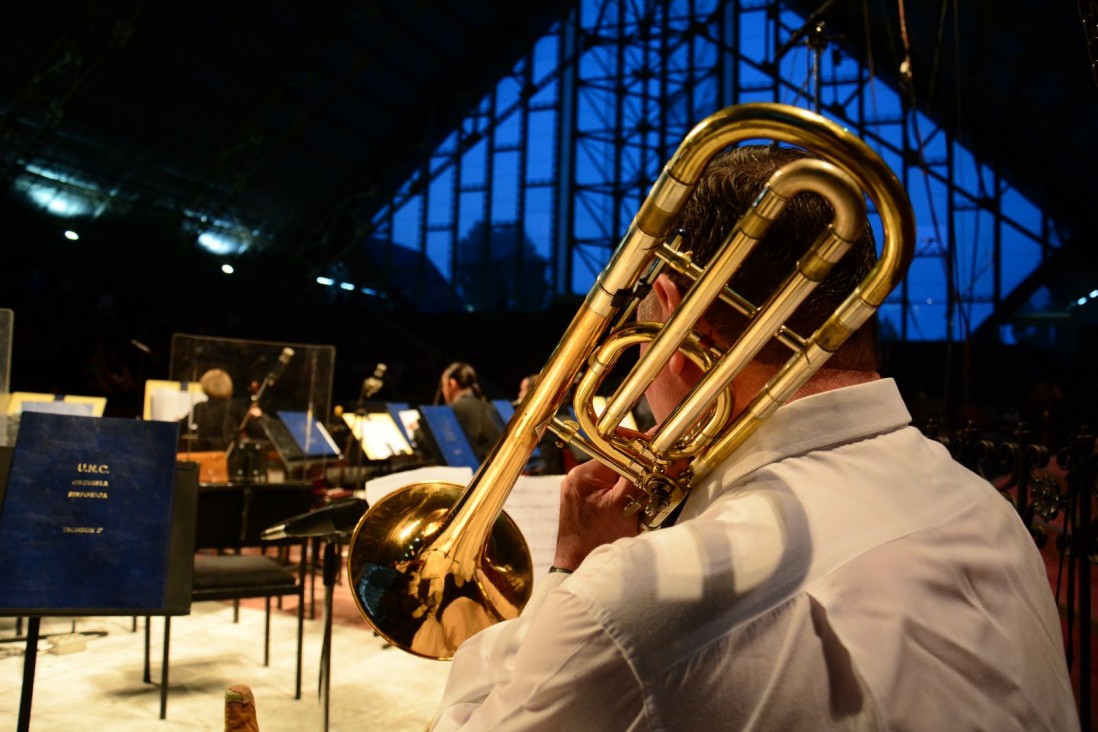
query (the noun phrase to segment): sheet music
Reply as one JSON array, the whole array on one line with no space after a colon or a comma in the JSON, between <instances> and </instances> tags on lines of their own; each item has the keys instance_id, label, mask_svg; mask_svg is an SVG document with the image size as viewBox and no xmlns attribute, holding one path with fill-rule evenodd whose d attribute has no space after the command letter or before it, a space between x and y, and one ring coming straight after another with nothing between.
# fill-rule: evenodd
<instances>
[{"instance_id":1,"label":"sheet music","mask_svg":"<svg viewBox=\"0 0 1098 732\"><path fill-rule=\"evenodd\" d=\"M363 415L344 413L344 420L354 435L359 441L364 454L371 460L382 460L398 455L409 454L413 452L411 447L391 415L387 413L371 413Z\"/></svg>"},{"instance_id":2,"label":"sheet music","mask_svg":"<svg viewBox=\"0 0 1098 732\"><path fill-rule=\"evenodd\" d=\"M531 552L535 582L546 574L554 559L559 514L560 486L563 476L520 476L504 505L504 509L520 528Z\"/></svg>"},{"instance_id":3,"label":"sheet music","mask_svg":"<svg viewBox=\"0 0 1098 732\"><path fill-rule=\"evenodd\" d=\"M150 398L150 411L149 420L178 422L191 414L194 405L208 400L208 396L202 393L197 394L176 388L159 387L152 390Z\"/></svg>"},{"instance_id":4,"label":"sheet music","mask_svg":"<svg viewBox=\"0 0 1098 732\"><path fill-rule=\"evenodd\" d=\"M365 498L371 506L393 491L402 487L415 483L433 481L442 481L465 485L469 483L472 477L472 470L466 467L428 466L391 474L367 481L365 485Z\"/></svg>"},{"instance_id":5,"label":"sheet music","mask_svg":"<svg viewBox=\"0 0 1098 732\"><path fill-rule=\"evenodd\" d=\"M38 402L28 401L23 403L22 413L34 412L64 415L90 417L95 416L93 410L93 405L88 403L77 403L60 401Z\"/></svg>"},{"instance_id":6,"label":"sheet music","mask_svg":"<svg viewBox=\"0 0 1098 732\"><path fill-rule=\"evenodd\" d=\"M26 411L30 412L34 411L54 413L76 414L83 416L103 417L107 401L106 397L83 396L79 395L23 392L12 392L9 398L6 411L7 415L19 415ZM48 406L37 409L33 406L27 407L27 405L35 405L57 402L72 405L89 405L85 407L74 408L64 407L52 407ZM90 408L90 416L86 413Z\"/></svg>"},{"instance_id":7,"label":"sheet music","mask_svg":"<svg viewBox=\"0 0 1098 732\"><path fill-rule=\"evenodd\" d=\"M504 505L504 510L515 521L523 535L530 551L535 581L546 574L554 559L559 509L560 483L564 476L520 476ZM467 485L473 476L469 468L437 466L429 466L385 476L368 481L365 485L365 496L370 506L396 489L410 484L435 480Z\"/></svg>"}]
</instances>

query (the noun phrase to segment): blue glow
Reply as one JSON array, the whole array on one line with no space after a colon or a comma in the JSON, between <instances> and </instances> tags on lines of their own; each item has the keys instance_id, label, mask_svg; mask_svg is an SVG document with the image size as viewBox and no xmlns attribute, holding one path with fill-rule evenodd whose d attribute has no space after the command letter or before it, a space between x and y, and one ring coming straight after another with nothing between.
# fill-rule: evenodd
<instances>
[{"instance_id":1,"label":"blue glow","mask_svg":"<svg viewBox=\"0 0 1098 732\"><path fill-rule=\"evenodd\" d=\"M209 252L221 256L239 254L247 250L250 243L227 232L212 230L207 230L198 236L198 244Z\"/></svg>"},{"instance_id":2,"label":"blue glow","mask_svg":"<svg viewBox=\"0 0 1098 732\"><path fill-rule=\"evenodd\" d=\"M93 210L93 206L89 200L81 196L61 191L50 186L32 185L27 187L27 195L38 205L53 215L63 218L71 218L90 214Z\"/></svg>"},{"instance_id":3,"label":"blue glow","mask_svg":"<svg viewBox=\"0 0 1098 732\"><path fill-rule=\"evenodd\" d=\"M21 191L34 203L51 214L63 218L70 218L82 216L97 216L105 210L110 199L95 185L66 174L33 165L26 165L25 174L16 179L15 188Z\"/></svg>"},{"instance_id":4,"label":"blue glow","mask_svg":"<svg viewBox=\"0 0 1098 732\"><path fill-rule=\"evenodd\" d=\"M321 285L326 286L331 286L335 284L334 280L328 277L318 276L316 278L316 282Z\"/></svg>"},{"instance_id":5,"label":"blue glow","mask_svg":"<svg viewBox=\"0 0 1098 732\"><path fill-rule=\"evenodd\" d=\"M355 290L355 286L351 283L345 282L340 283L340 288L344 290L351 291Z\"/></svg>"}]
</instances>

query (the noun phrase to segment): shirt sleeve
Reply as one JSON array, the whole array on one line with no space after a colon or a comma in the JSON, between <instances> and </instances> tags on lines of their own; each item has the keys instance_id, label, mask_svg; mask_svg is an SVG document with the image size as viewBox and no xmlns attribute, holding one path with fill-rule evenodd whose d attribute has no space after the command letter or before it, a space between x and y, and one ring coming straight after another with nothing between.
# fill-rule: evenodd
<instances>
[{"instance_id":1,"label":"shirt sleeve","mask_svg":"<svg viewBox=\"0 0 1098 732\"><path fill-rule=\"evenodd\" d=\"M570 576L553 574L543 578L520 618L487 628L462 644L455 656L438 713L432 727L433 732L459 730L584 729L630 729L643 714L642 688L633 669L609 632L580 599L566 589Z\"/></svg>"}]
</instances>

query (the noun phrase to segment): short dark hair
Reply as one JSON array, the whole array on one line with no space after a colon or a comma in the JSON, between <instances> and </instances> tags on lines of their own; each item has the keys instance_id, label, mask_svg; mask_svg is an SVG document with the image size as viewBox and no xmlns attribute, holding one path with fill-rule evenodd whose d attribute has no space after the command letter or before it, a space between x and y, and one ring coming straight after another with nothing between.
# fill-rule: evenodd
<instances>
[{"instance_id":1,"label":"short dark hair","mask_svg":"<svg viewBox=\"0 0 1098 732\"><path fill-rule=\"evenodd\" d=\"M712 160L675 223L685 237L684 247L691 251L694 262L703 267L714 256L743 213L749 209L773 173L789 162L813 156L803 149L773 145L745 145L721 153ZM795 196L729 282L731 288L758 306L793 270L798 261L833 218L832 206L817 193L805 192ZM825 321L872 269L878 258L872 230L867 220L861 237L787 321L786 326L807 338ZM872 317L827 361L830 367L876 371L879 362L877 316ZM720 301L706 313L706 321L724 343L734 342L746 323L744 316ZM781 364L790 357L789 349L773 340L757 356L763 362ZM672 278L683 290L690 282L674 274Z\"/></svg>"}]
</instances>

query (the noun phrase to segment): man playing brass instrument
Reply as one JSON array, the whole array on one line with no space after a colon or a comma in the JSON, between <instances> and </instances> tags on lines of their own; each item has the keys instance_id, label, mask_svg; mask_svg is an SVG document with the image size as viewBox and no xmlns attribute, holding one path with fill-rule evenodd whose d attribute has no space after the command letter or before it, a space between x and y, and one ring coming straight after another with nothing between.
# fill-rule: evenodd
<instances>
[{"instance_id":1,"label":"man playing brass instrument","mask_svg":"<svg viewBox=\"0 0 1098 732\"><path fill-rule=\"evenodd\" d=\"M597 461L582 464L563 479L555 571L540 579L522 616L476 634L458 649L434 729L537 730L1079 729L1079 722L1066 667L1059 621L1042 560L1014 509L988 483L954 462L944 448L915 430L894 382L878 375L875 323L869 323L687 498L673 527L641 533L636 516L623 513L634 489ZM678 221L696 261L703 265L775 169L803 154L787 148L747 146L715 158ZM832 217L822 198L801 193L732 280L732 288L760 303ZM787 325L800 334L810 333L872 266L876 251L868 225L864 237ZM675 355L646 392L654 414L661 421L701 375L691 360ZM732 382L737 414L789 355L781 344L770 344ZM639 319L665 321L682 300L684 284L662 274L639 309ZM710 310L696 328L720 345L734 341L744 319L720 304Z\"/></svg>"}]
</instances>

